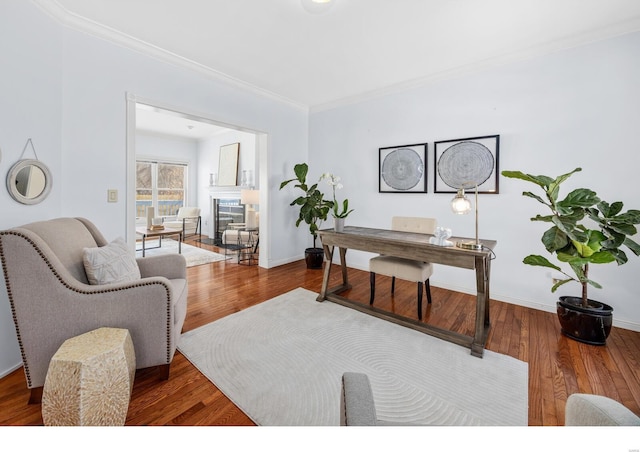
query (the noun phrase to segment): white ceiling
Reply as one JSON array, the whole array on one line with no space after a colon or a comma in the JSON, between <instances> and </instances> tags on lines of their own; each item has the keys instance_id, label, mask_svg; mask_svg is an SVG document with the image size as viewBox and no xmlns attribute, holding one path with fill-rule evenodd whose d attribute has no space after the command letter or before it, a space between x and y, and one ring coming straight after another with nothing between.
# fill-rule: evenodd
<instances>
[{"instance_id":1,"label":"white ceiling","mask_svg":"<svg viewBox=\"0 0 640 452\"><path fill-rule=\"evenodd\" d=\"M207 121L202 118L195 117L177 112L163 109L138 103L136 110L136 129L144 131L174 136L196 140L206 139L218 134L228 131L228 129Z\"/></svg>"},{"instance_id":2,"label":"white ceiling","mask_svg":"<svg viewBox=\"0 0 640 452\"><path fill-rule=\"evenodd\" d=\"M533 56L633 31L640 30L640 0L335 0L331 9L323 14L309 14L299 0L33 0L40 6L68 24L116 40L121 44L142 48L175 59L209 73L277 97L306 108L321 108L514 60Z\"/></svg>"}]
</instances>

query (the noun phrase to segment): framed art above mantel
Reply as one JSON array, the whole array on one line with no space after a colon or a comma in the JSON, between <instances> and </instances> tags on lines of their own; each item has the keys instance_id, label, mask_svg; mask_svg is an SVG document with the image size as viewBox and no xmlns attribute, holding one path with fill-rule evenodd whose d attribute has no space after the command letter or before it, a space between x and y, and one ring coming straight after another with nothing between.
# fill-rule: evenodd
<instances>
[{"instance_id":1,"label":"framed art above mantel","mask_svg":"<svg viewBox=\"0 0 640 452\"><path fill-rule=\"evenodd\" d=\"M223 186L237 186L238 167L239 149L240 143L231 143L233 144L224 145L220 147L218 175L218 185Z\"/></svg>"}]
</instances>

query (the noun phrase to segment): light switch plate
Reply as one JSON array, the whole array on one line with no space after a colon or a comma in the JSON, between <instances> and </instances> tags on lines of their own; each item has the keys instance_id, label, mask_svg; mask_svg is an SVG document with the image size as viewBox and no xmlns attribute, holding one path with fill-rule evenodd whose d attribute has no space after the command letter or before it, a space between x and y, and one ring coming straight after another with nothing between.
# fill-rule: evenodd
<instances>
[{"instance_id":1,"label":"light switch plate","mask_svg":"<svg viewBox=\"0 0 640 452\"><path fill-rule=\"evenodd\" d=\"M118 193L117 189L108 189L108 202L113 203L117 202L118 200Z\"/></svg>"}]
</instances>

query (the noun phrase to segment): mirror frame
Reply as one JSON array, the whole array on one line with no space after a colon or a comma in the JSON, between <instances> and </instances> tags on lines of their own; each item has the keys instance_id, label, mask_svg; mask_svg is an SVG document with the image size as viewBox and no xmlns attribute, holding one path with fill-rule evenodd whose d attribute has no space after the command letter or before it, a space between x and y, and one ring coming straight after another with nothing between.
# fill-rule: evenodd
<instances>
[{"instance_id":1,"label":"mirror frame","mask_svg":"<svg viewBox=\"0 0 640 452\"><path fill-rule=\"evenodd\" d=\"M36 204L42 202L49 194L52 188L52 177L48 167L38 160L32 159L24 159L18 161L11 167L7 176L7 190L14 200L20 203L30 205ZM43 172L45 179L45 186L42 192L38 196L31 198L24 196L17 190L16 183L17 175L22 169L32 165L38 168Z\"/></svg>"}]
</instances>

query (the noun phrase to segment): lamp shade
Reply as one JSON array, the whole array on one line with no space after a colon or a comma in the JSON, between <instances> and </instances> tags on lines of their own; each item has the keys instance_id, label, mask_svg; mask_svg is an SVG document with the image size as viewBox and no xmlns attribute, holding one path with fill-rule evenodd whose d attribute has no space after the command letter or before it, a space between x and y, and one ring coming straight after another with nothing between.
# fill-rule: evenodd
<instances>
[{"instance_id":1,"label":"lamp shade","mask_svg":"<svg viewBox=\"0 0 640 452\"><path fill-rule=\"evenodd\" d=\"M243 189L241 191L241 203L247 205L259 205L259 190Z\"/></svg>"}]
</instances>

